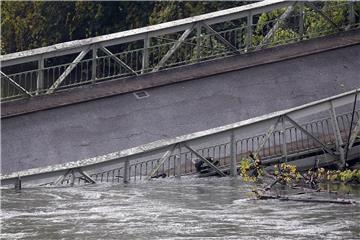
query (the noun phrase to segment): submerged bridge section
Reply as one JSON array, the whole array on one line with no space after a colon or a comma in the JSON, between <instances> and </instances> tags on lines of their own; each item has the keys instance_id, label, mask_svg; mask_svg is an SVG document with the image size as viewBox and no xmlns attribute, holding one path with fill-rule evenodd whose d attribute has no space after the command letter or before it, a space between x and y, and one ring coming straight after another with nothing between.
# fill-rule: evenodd
<instances>
[{"instance_id":1,"label":"submerged bridge section","mask_svg":"<svg viewBox=\"0 0 360 240\"><path fill-rule=\"evenodd\" d=\"M15 172L1 176L1 185L14 184L19 187L23 183L35 182L43 184L64 184L107 182L124 182L148 179L155 175L174 176L179 176L194 173L194 164L192 160L196 158L204 161L220 175L225 176L224 168L230 168L230 175L236 176L239 162L250 155L260 156L264 163L279 162L285 162L313 157L313 161L318 161L320 165L333 163L343 167L349 159L360 159L360 112L355 108L360 101L359 96L360 88L349 92L293 108L204 131L169 139L161 140L133 148L96 157L73 162ZM213 165L206 157L212 157L220 162L219 166ZM341 114L337 112L350 110L349 113ZM303 119L312 121L305 123Z\"/></svg>"},{"instance_id":2,"label":"submerged bridge section","mask_svg":"<svg viewBox=\"0 0 360 240\"><path fill-rule=\"evenodd\" d=\"M315 3L276 0L261 2L148 27L16 53L1 56L2 156L2 184L37 181L41 183L116 181L129 181L161 173L177 176L194 173L192 159L209 156L220 160L221 168L214 168L221 176L230 165L233 176L236 163L255 150L267 162L318 156L324 161L333 161L340 165L357 156L359 107L352 108L359 86L360 44L359 15L353 2ZM331 14L335 8L344 10L341 19ZM318 18L321 27L310 25L308 20ZM147 89L135 95L128 92ZM146 143L166 138L157 142Z\"/></svg>"}]
</instances>

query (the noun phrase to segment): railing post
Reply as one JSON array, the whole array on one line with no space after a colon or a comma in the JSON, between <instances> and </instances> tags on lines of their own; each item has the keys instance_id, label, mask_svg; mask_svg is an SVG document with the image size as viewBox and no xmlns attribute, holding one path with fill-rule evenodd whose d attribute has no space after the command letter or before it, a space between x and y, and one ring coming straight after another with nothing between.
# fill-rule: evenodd
<instances>
[{"instance_id":1,"label":"railing post","mask_svg":"<svg viewBox=\"0 0 360 240\"><path fill-rule=\"evenodd\" d=\"M196 60L199 61L201 53L201 25L202 24L198 23L196 25Z\"/></svg>"},{"instance_id":2,"label":"railing post","mask_svg":"<svg viewBox=\"0 0 360 240\"><path fill-rule=\"evenodd\" d=\"M149 51L150 43L150 39L147 33L144 38L144 46L142 58L142 69L141 73L143 74L144 73L148 70L149 66Z\"/></svg>"},{"instance_id":3,"label":"railing post","mask_svg":"<svg viewBox=\"0 0 360 240\"><path fill-rule=\"evenodd\" d=\"M94 46L92 48L92 82L94 83L96 82L97 70L97 48L98 47Z\"/></svg>"},{"instance_id":4,"label":"railing post","mask_svg":"<svg viewBox=\"0 0 360 240\"><path fill-rule=\"evenodd\" d=\"M21 178L19 176L15 179L15 182L14 186L16 191L22 190L21 189Z\"/></svg>"},{"instance_id":5,"label":"railing post","mask_svg":"<svg viewBox=\"0 0 360 240\"><path fill-rule=\"evenodd\" d=\"M283 162L287 162L287 152L286 133L285 122L285 118L283 117L281 117L281 134L282 144L282 148Z\"/></svg>"},{"instance_id":6,"label":"railing post","mask_svg":"<svg viewBox=\"0 0 360 240\"><path fill-rule=\"evenodd\" d=\"M304 6L303 2L298 2L299 10L299 35L301 41L303 39L304 31Z\"/></svg>"},{"instance_id":7,"label":"railing post","mask_svg":"<svg viewBox=\"0 0 360 240\"><path fill-rule=\"evenodd\" d=\"M230 174L232 177L236 177L237 176L237 172L236 151L236 144L235 135L234 131L231 131L230 140Z\"/></svg>"},{"instance_id":8,"label":"railing post","mask_svg":"<svg viewBox=\"0 0 360 240\"><path fill-rule=\"evenodd\" d=\"M174 156L178 159L175 159L175 163L176 165L175 170L175 174L176 178L179 178L177 179L181 178L181 151L182 147L180 143L178 146L178 157L176 156Z\"/></svg>"},{"instance_id":9,"label":"railing post","mask_svg":"<svg viewBox=\"0 0 360 240\"><path fill-rule=\"evenodd\" d=\"M246 50L249 51L252 46L252 30L253 20L253 16L250 10L249 13L247 17L247 41Z\"/></svg>"},{"instance_id":10,"label":"railing post","mask_svg":"<svg viewBox=\"0 0 360 240\"><path fill-rule=\"evenodd\" d=\"M340 166L341 168L345 167L345 157L344 152L343 143L337 120L336 115L335 109L333 104L331 100L330 102L330 108L329 110L332 124L335 138L336 149L339 154L340 158L341 166Z\"/></svg>"},{"instance_id":11,"label":"railing post","mask_svg":"<svg viewBox=\"0 0 360 240\"><path fill-rule=\"evenodd\" d=\"M44 59L42 55L38 61L38 67L37 82L36 95L39 95L40 93L44 88Z\"/></svg>"},{"instance_id":12,"label":"railing post","mask_svg":"<svg viewBox=\"0 0 360 240\"><path fill-rule=\"evenodd\" d=\"M348 7L349 13L348 17L349 23L349 28L351 28L351 25L355 23L355 14L354 3L355 2L351 1L349 2L348 3Z\"/></svg>"},{"instance_id":13,"label":"railing post","mask_svg":"<svg viewBox=\"0 0 360 240\"><path fill-rule=\"evenodd\" d=\"M129 175L130 177L129 170L129 160L127 159L124 163L124 172L123 181L124 183L128 183L129 181Z\"/></svg>"}]
</instances>

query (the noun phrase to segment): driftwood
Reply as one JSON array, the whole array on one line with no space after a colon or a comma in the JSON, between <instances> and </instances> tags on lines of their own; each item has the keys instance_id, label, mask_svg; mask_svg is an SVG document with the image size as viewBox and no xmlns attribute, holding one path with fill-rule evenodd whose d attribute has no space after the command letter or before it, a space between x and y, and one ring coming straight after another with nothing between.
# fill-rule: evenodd
<instances>
[{"instance_id":1,"label":"driftwood","mask_svg":"<svg viewBox=\"0 0 360 240\"><path fill-rule=\"evenodd\" d=\"M260 191L254 190L256 191L252 191L256 194L257 199L261 200L265 200L274 199L281 201L290 201L303 202L322 203L327 203L342 204L346 205L351 204L355 204L359 203L353 200L339 199L324 199L304 198L300 198L288 197L276 195L277 196L262 194L258 192Z\"/></svg>"}]
</instances>

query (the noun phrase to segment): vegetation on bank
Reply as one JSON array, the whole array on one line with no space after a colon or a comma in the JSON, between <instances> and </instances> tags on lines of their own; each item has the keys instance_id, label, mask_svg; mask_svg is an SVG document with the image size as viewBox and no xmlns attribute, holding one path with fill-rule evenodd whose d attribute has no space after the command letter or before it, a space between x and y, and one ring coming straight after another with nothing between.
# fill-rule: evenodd
<instances>
[{"instance_id":1,"label":"vegetation on bank","mask_svg":"<svg viewBox=\"0 0 360 240\"><path fill-rule=\"evenodd\" d=\"M71 2L49 1L26 1L22 2L5 1L1 2L1 53L4 54L31 49L68 41L80 39L137 28L183 18L251 3L247 1L165 1L156 1L136 2L132 1L104 2L97 2L77 1ZM333 28L331 24L312 9L305 7L306 16L304 24L304 31L310 35L315 35ZM341 25L348 17L348 9L347 4L338 5L339 1L324 2L317 6L337 24ZM257 24L252 41L255 45L263 40L266 22L270 21L283 13L285 9L279 9L274 11L260 15L254 20ZM285 26L280 26L274 35L272 42L284 41L297 37L298 25L293 22ZM355 3L356 20L359 20L360 3Z\"/></svg>"}]
</instances>

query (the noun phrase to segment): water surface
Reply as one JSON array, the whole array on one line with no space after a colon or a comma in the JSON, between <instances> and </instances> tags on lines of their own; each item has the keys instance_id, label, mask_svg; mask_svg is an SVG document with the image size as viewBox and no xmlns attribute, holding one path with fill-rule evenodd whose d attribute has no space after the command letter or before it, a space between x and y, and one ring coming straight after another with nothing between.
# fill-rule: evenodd
<instances>
[{"instance_id":1,"label":"water surface","mask_svg":"<svg viewBox=\"0 0 360 240\"><path fill-rule=\"evenodd\" d=\"M282 202L275 200L252 200L251 193L253 186L227 178L210 178L204 179L184 177L180 180L174 179L164 179L126 185L120 184L100 184L74 187L30 188L24 189L19 192L11 189L2 189L1 210L2 239L308 239L360 239L360 205L343 205L319 203ZM360 200L360 188L348 190L344 189L345 195L321 193L318 197L349 198Z\"/></svg>"}]
</instances>

